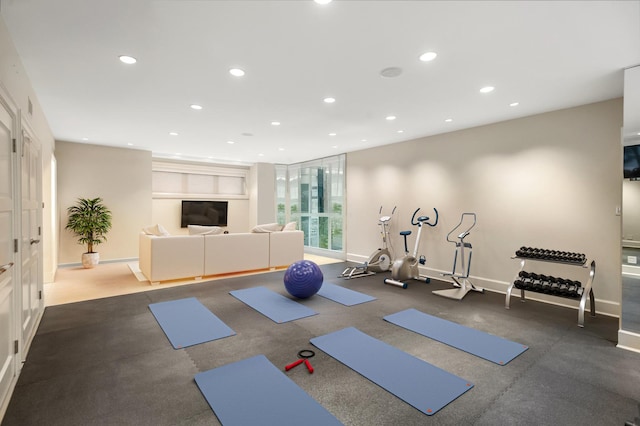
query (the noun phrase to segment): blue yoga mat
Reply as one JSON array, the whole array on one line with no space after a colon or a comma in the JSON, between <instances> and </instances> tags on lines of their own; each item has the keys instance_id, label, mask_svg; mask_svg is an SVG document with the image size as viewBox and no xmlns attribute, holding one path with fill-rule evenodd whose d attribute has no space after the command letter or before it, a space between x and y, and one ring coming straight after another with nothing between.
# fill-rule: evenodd
<instances>
[{"instance_id":1,"label":"blue yoga mat","mask_svg":"<svg viewBox=\"0 0 640 426\"><path fill-rule=\"evenodd\" d=\"M414 309L409 309L384 317L384 320L469 353L493 362L503 366L528 349L527 346L493 335L433 316L424 313Z\"/></svg>"},{"instance_id":2,"label":"blue yoga mat","mask_svg":"<svg viewBox=\"0 0 640 426\"><path fill-rule=\"evenodd\" d=\"M353 290L329 283L324 282L317 294L321 296L347 306L351 306L375 300L377 298Z\"/></svg>"},{"instance_id":3,"label":"blue yoga mat","mask_svg":"<svg viewBox=\"0 0 640 426\"><path fill-rule=\"evenodd\" d=\"M195 380L202 393L221 423L226 426L235 425L243 426L250 425L276 425L309 426L342 425L337 419L276 367L263 355L250 358L197 374Z\"/></svg>"},{"instance_id":4,"label":"blue yoga mat","mask_svg":"<svg viewBox=\"0 0 640 426\"><path fill-rule=\"evenodd\" d=\"M311 309L297 302L272 291L264 287L255 287L246 289L231 291L230 294L249 306L266 316L277 323L283 323L318 314Z\"/></svg>"},{"instance_id":5,"label":"blue yoga mat","mask_svg":"<svg viewBox=\"0 0 640 426\"><path fill-rule=\"evenodd\" d=\"M196 299L195 297L156 303L148 306L174 348L178 349L234 335L235 332Z\"/></svg>"},{"instance_id":6,"label":"blue yoga mat","mask_svg":"<svg viewBox=\"0 0 640 426\"><path fill-rule=\"evenodd\" d=\"M432 415L473 387L473 384L366 334L353 327L349 327L329 334L311 339L312 344L352 369L427 415Z\"/></svg>"}]
</instances>

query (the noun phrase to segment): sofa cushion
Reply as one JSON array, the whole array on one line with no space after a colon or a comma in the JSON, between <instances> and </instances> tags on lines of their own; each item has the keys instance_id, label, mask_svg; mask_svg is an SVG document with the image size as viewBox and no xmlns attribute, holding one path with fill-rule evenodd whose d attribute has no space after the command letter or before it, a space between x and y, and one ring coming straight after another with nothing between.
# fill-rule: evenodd
<instances>
[{"instance_id":1,"label":"sofa cushion","mask_svg":"<svg viewBox=\"0 0 640 426\"><path fill-rule=\"evenodd\" d=\"M261 233L278 232L282 230L282 226L277 223L271 223L267 224L263 224L255 226L251 231L253 233Z\"/></svg>"},{"instance_id":2,"label":"sofa cushion","mask_svg":"<svg viewBox=\"0 0 640 426\"><path fill-rule=\"evenodd\" d=\"M223 228L218 226L214 226L192 225L188 225L188 231L189 235L195 235L199 234L206 235L215 235L223 233Z\"/></svg>"},{"instance_id":3,"label":"sofa cushion","mask_svg":"<svg viewBox=\"0 0 640 426\"><path fill-rule=\"evenodd\" d=\"M164 236L168 236L170 235L168 231L161 225L160 224L156 224L156 225L143 228L143 232L147 235Z\"/></svg>"}]
</instances>

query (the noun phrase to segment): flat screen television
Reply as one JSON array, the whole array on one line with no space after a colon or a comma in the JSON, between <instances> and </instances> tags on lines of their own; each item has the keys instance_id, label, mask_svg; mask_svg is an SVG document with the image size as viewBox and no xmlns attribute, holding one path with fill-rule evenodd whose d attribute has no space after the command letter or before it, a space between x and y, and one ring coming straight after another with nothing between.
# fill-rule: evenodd
<instances>
[{"instance_id":1,"label":"flat screen television","mask_svg":"<svg viewBox=\"0 0 640 426\"><path fill-rule=\"evenodd\" d=\"M626 146L624 148L623 162L624 178L636 179L640 178L640 145L632 145Z\"/></svg>"},{"instance_id":2,"label":"flat screen television","mask_svg":"<svg viewBox=\"0 0 640 426\"><path fill-rule=\"evenodd\" d=\"M217 226L227 226L228 201L222 201L188 200L183 200L181 214L181 227L184 228L190 225Z\"/></svg>"}]
</instances>

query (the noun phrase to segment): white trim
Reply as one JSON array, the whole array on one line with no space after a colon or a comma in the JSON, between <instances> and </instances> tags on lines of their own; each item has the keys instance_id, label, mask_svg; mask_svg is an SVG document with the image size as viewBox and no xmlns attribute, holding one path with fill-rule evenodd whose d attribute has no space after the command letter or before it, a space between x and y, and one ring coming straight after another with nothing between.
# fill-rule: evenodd
<instances>
[{"instance_id":1,"label":"white trim","mask_svg":"<svg viewBox=\"0 0 640 426\"><path fill-rule=\"evenodd\" d=\"M161 193L155 192L151 195L153 199L174 199L197 200L241 200L250 198L248 194L244 194L240 195L236 194L200 194L168 193Z\"/></svg>"},{"instance_id":2,"label":"white trim","mask_svg":"<svg viewBox=\"0 0 640 426\"><path fill-rule=\"evenodd\" d=\"M579 300L576 300L533 292L526 292L526 300L530 300L573 309L579 310ZM510 283L474 276L470 276L470 280L475 284L489 291L506 295ZM596 314L619 318L620 314L620 303L614 301L599 299L596 298ZM451 271L442 271L431 268L419 267L420 274L434 279L451 282L440 274L447 273ZM359 263L365 262L368 258L360 255L349 253L347 255L347 261ZM590 315L590 304L588 300L585 308L586 314ZM512 300L517 297L519 299L520 295L519 290L512 294Z\"/></svg>"},{"instance_id":3,"label":"white trim","mask_svg":"<svg viewBox=\"0 0 640 426\"><path fill-rule=\"evenodd\" d=\"M180 173L196 174L233 177L241 177L246 179L249 173L249 167L239 166L229 166L203 165L188 163L168 162L153 160L152 163L152 171L156 171Z\"/></svg>"},{"instance_id":4,"label":"white trim","mask_svg":"<svg viewBox=\"0 0 640 426\"><path fill-rule=\"evenodd\" d=\"M627 350L635 352L640 353L640 334L623 330L618 330L618 343L616 347Z\"/></svg>"}]
</instances>

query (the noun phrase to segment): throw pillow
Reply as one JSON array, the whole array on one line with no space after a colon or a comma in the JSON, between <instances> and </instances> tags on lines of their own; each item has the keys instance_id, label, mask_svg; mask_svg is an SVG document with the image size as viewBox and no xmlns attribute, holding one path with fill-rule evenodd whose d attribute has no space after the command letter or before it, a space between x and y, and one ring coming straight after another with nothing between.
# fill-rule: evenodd
<instances>
[{"instance_id":1,"label":"throw pillow","mask_svg":"<svg viewBox=\"0 0 640 426\"><path fill-rule=\"evenodd\" d=\"M278 232L282 230L282 225L280 225L276 223L271 223L269 224L263 224L255 226L251 231L253 233L261 233Z\"/></svg>"},{"instance_id":2,"label":"throw pillow","mask_svg":"<svg viewBox=\"0 0 640 426\"><path fill-rule=\"evenodd\" d=\"M206 235L215 235L220 234L224 231L221 227L217 226L212 226L192 225L188 225L188 229L189 235L195 235L199 234Z\"/></svg>"},{"instance_id":3,"label":"throw pillow","mask_svg":"<svg viewBox=\"0 0 640 426\"><path fill-rule=\"evenodd\" d=\"M148 235L163 236L168 236L170 235L168 231L161 225L160 224L156 224L156 225L143 228L143 232Z\"/></svg>"},{"instance_id":4,"label":"throw pillow","mask_svg":"<svg viewBox=\"0 0 640 426\"><path fill-rule=\"evenodd\" d=\"M297 230L297 222L289 222L283 227L282 231L293 231Z\"/></svg>"}]
</instances>

